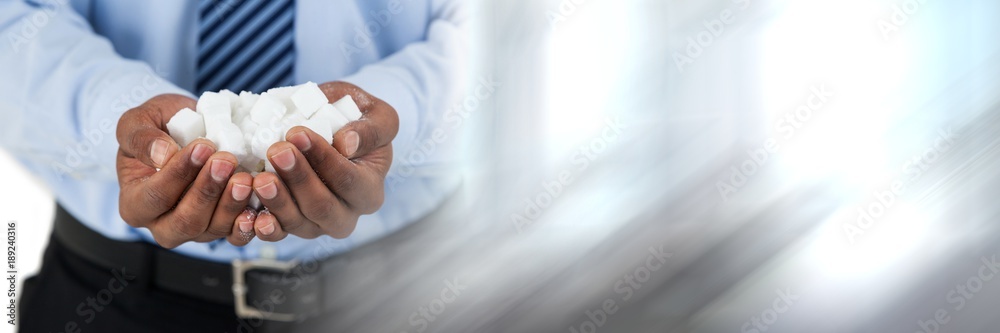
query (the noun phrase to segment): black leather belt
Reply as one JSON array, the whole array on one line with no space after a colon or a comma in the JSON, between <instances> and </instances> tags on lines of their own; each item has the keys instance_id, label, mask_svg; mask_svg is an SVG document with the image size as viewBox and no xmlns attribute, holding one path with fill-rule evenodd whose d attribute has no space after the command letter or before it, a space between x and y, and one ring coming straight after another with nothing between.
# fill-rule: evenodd
<instances>
[{"instance_id":1,"label":"black leather belt","mask_svg":"<svg viewBox=\"0 0 1000 333\"><path fill-rule=\"evenodd\" d=\"M320 314L324 308L322 271L345 263L346 259L336 256L318 261L305 263L270 260L235 261L231 264L212 262L184 256L146 242L127 242L110 239L84 225L57 204L55 217L54 232L56 239L66 247L90 262L108 269L121 269L125 267L134 271L144 267L151 273L150 282L153 287L210 302L233 305L237 315L243 318L260 318L277 321L294 321Z\"/></svg>"}]
</instances>

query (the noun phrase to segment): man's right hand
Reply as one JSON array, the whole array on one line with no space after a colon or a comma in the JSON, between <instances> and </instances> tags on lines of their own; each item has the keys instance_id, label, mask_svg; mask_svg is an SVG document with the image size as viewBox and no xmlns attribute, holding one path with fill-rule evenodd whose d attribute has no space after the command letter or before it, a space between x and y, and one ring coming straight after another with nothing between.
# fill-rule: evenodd
<instances>
[{"instance_id":1,"label":"man's right hand","mask_svg":"<svg viewBox=\"0 0 1000 333\"><path fill-rule=\"evenodd\" d=\"M119 208L123 220L133 227L150 229L157 243L166 248L173 248L189 241L207 242L222 238L237 246L246 245L253 237L253 229L256 213L247 207L252 189L253 177L247 173L233 174L238 162L235 156L227 152L217 152L214 143L200 138L182 149L166 132L166 124L177 111L185 107L195 109L196 101L184 95L159 95L139 106L124 113L118 123L116 135L120 147L117 157L117 173L120 186ZM247 233L241 233L241 224L251 231Z\"/></svg>"}]
</instances>

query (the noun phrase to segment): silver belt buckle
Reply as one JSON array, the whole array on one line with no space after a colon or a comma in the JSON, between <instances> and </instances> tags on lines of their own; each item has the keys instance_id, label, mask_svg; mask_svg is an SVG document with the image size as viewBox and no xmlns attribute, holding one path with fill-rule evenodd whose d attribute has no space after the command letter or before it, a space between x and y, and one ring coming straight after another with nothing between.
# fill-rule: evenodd
<instances>
[{"instance_id":1,"label":"silver belt buckle","mask_svg":"<svg viewBox=\"0 0 1000 333\"><path fill-rule=\"evenodd\" d=\"M262 259L245 261L238 259L232 261L233 275L233 283L232 290L234 295L234 299L236 314L239 318L262 318L266 320L289 322L296 321L299 315L293 314L272 312L268 313L247 304L246 296L248 288L245 278L245 273L251 270L258 269L263 269L282 272L283 273L289 273L299 264L298 260L288 261L280 261L269 259Z\"/></svg>"}]
</instances>

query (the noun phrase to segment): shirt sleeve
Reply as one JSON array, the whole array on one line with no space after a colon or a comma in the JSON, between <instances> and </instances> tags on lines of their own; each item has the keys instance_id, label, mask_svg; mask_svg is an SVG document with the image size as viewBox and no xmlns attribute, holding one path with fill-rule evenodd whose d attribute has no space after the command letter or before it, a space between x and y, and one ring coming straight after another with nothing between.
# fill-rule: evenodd
<instances>
[{"instance_id":1,"label":"shirt sleeve","mask_svg":"<svg viewBox=\"0 0 1000 333\"><path fill-rule=\"evenodd\" d=\"M416 142L430 130L440 126L445 112L451 106L464 84L467 56L467 38L466 33L467 11L464 1L436 0L431 2L431 18L425 40L410 45L378 62L366 66L343 80L356 85L393 106L400 117L400 130L393 142L394 155L400 158L416 147Z\"/></svg>"},{"instance_id":2,"label":"shirt sleeve","mask_svg":"<svg viewBox=\"0 0 1000 333\"><path fill-rule=\"evenodd\" d=\"M93 32L89 24L64 1L52 1L44 5L32 5L22 1L0 1L0 34L5 45L0 45L0 67L3 73L0 77L0 144L14 155L43 170L32 170L37 173L55 173L50 179L61 179L67 176L97 180L116 180L115 164L118 145L115 135L117 122L123 112L144 102L154 96L167 93L191 94L170 83L146 63L126 59L118 55L109 41Z\"/></svg>"}]
</instances>

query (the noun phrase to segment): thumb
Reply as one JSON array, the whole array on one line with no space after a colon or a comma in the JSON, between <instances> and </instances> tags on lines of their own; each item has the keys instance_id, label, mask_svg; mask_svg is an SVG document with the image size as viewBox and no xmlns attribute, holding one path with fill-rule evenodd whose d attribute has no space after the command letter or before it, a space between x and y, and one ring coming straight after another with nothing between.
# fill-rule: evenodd
<instances>
[{"instance_id":1,"label":"thumb","mask_svg":"<svg viewBox=\"0 0 1000 333\"><path fill-rule=\"evenodd\" d=\"M168 119L179 110L183 108L184 100L190 101L193 108L194 101L189 98L180 95L161 95L154 98L140 106L125 112L119 120L116 132L118 143L125 156L137 159L146 165L155 168L162 168L180 148L176 142L163 130ZM176 100L177 96L183 100ZM160 97L166 96L167 100Z\"/></svg>"},{"instance_id":2,"label":"thumb","mask_svg":"<svg viewBox=\"0 0 1000 333\"><path fill-rule=\"evenodd\" d=\"M351 122L346 125L335 134L333 145L341 154L350 159L365 155L377 149L390 144L397 134L399 126L399 119L395 110L386 103L371 97L372 102L362 106L363 116L360 120Z\"/></svg>"}]
</instances>

